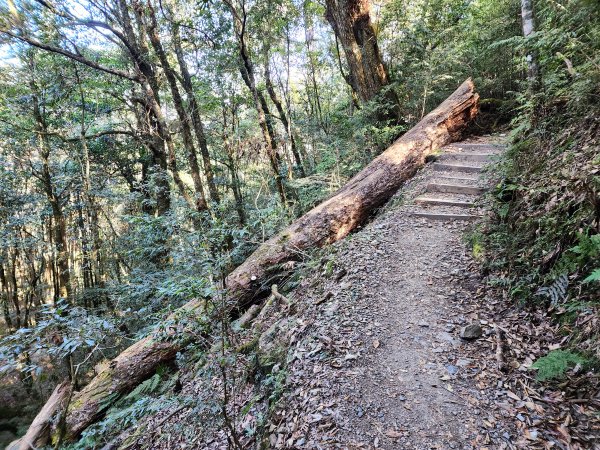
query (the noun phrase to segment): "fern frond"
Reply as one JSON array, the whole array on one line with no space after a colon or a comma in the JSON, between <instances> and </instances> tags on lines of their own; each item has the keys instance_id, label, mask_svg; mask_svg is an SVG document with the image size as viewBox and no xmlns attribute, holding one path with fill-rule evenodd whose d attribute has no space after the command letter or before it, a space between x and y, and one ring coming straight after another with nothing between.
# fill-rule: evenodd
<instances>
[{"instance_id":1,"label":"fern frond","mask_svg":"<svg viewBox=\"0 0 600 450\"><path fill-rule=\"evenodd\" d=\"M569 284L569 280L567 274L561 274L550 286L546 287L542 287L537 290L535 294L539 296L544 296L550 299L551 304L555 306L565 300L567 295L567 291Z\"/></svg>"},{"instance_id":2,"label":"fern frond","mask_svg":"<svg viewBox=\"0 0 600 450\"><path fill-rule=\"evenodd\" d=\"M600 281L600 268L597 268L586 278L584 280L586 283L594 281Z\"/></svg>"}]
</instances>

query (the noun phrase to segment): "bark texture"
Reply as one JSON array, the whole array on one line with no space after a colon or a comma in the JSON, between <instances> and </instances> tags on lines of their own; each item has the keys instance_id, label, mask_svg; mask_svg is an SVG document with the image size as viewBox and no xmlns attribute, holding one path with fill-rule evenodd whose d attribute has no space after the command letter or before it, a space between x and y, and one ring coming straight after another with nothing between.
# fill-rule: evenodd
<instances>
[{"instance_id":1,"label":"bark texture","mask_svg":"<svg viewBox=\"0 0 600 450\"><path fill-rule=\"evenodd\" d=\"M426 156L439 147L459 139L466 126L477 113L479 99L469 78L445 101L352 179L333 196L297 220L291 225L262 245L240 266L227 277L226 284L231 299L240 309L244 309L261 295L268 292L272 283L281 275L280 267L284 262L301 259L305 250L331 243L343 238L364 221L372 211L390 198L402 184L424 165ZM172 359L193 337L187 336L184 318L202 321L206 313L203 300L192 300L167 319L166 323L174 325L166 330L166 335L178 339L165 339L165 331L161 337L150 336L134 344L118 356L81 391L74 396L66 418L67 438L74 439L88 426L100 417L111 402L150 376L158 365Z\"/></svg>"},{"instance_id":2,"label":"bark texture","mask_svg":"<svg viewBox=\"0 0 600 450\"><path fill-rule=\"evenodd\" d=\"M522 24L523 34L526 39L533 34L535 30L534 17L533 0L521 0L521 6ZM536 56L533 52L529 52L526 56L528 67L528 78L531 86L535 88L539 77L539 70Z\"/></svg>"},{"instance_id":3,"label":"bark texture","mask_svg":"<svg viewBox=\"0 0 600 450\"><path fill-rule=\"evenodd\" d=\"M362 102L368 102L380 92L382 88L388 84L388 76L380 54L375 31L370 18L370 0L326 0L326 18L332 27L343 48L349 68L349 74L346 78ZM386 118L394 118L397 114L398 99L394 92L390 90L385 97L395 106Z\"/></svg>"}]
</instances>

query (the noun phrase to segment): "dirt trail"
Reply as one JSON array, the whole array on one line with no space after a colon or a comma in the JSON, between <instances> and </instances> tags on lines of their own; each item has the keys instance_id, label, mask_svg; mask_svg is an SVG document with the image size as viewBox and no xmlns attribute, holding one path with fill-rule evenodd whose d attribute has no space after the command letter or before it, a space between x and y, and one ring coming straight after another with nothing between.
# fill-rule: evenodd
<instances>
[{"instance_id":1,"label":"dirt trail","mask_svg":"<svg viewBox=\"0 0 600 450\"><path fill-rule=\"evenodd\" d=\"M437 161L419 173L368 226L337 247L332 259L324 264L323 273L332 277L303 293L303 301L313 301L313 309L302 336L297 341L288 369L288 394L271 428L271 446L291 448L378 448L393 449L510 448L511 433L504 424L501 409L492 397L482 371L493 359L494 338L491 325L477 305L486 295L478 265L465 241L468 225L481 211L478 206L487 176L479 172L502 148L490 145L501 138L486 138L447 147ZM473 323L480 323L483 334L476 343L460 339L461 328ZM487 354L480 356L482 340Z\"/></svg>"}]
</instances>

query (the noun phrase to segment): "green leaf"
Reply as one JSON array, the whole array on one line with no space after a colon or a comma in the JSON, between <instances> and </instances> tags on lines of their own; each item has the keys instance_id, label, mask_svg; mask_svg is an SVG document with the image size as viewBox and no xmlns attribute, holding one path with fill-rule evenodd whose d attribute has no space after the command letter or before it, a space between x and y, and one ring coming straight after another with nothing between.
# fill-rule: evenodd
<instances>
[{"instance_id":1,"label":"green leaf","mask_svg":"<svg viewBox=\"0 0 600 450\"><path fill-rule=\"evenodd\" d=\"M584 282L600 281L600 268L596 268L586 279L585 277Z\"/></svg>"}]
</instances>

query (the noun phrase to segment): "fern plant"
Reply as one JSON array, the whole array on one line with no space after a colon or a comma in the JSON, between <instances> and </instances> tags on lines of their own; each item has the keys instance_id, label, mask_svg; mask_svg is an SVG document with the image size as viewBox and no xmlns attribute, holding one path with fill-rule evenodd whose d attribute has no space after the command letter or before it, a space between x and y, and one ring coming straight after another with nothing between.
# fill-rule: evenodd
<instances>
[{"instance_id":1,"label":"fern plant","mask_svg":"<svg viewBox=\"0 0 600 450\"><path fill-rule=\"evenodd\" d=\"M583 280L587 283L595 281L600 281L600 268L598 268L593 271L592 272L588 277Z\"/></svg>"},{"instance_id":2,"label":"fern plant","mask_svg":"<svg viewBox=\"0 0 600 450\"><path fill-rule=\"evenodd\" d=\"M549 286L540 288L536 291L536 295L540 296L544 296L550 299L552 305L555 306L566 299L567 295L567 291L569 284L569 280L566 274L562 274Z\"/></svg>"}]
</instances>

